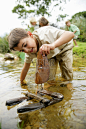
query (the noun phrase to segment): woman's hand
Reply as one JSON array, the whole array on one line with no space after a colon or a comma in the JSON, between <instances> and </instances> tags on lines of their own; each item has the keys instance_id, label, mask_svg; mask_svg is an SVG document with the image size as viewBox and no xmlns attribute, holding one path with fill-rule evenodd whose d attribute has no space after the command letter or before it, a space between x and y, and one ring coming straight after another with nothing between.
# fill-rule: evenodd
<instances>
[{"instance_id":1,"label":"woman's hand","mask_svg":"<svg viewBox=\"0 0 86 129\"><path fill-rule=\"evenodd\" d=\"M41 54L43 54L44 57L46 53L47 56L50 52L50 50L54 50L55 48L54 44L53 43L51 44L43 44L40 48L39 50Z\"/></svg>"}]
</instances>

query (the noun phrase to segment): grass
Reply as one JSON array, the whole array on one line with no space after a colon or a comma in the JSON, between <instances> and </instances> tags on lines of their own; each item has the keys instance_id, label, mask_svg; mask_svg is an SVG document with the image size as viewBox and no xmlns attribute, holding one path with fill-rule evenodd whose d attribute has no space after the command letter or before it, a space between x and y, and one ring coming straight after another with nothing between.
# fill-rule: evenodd
<instances>
[{"instance_id":1,"label":"grass","mask_svg":"<svg viewBox=\"0 0 86 129\"><path fill-rule=\"evenodd\" d=\"M77 41L78 47L74 47L73 50L73 55L83 58L86 58L86 42L81 42Z\"/></svg>"},{"instance_id":2,"label":"grass","mask_svg":"<svg viewBox=\"0 0 86 129\"><path fill-rule=\"evenodd\" d=\"M0 129L1 129L1 121L0 123Z\"/></svg>"},{"instance_id":3,"label":"grass","mask_svg":"<svg viewBox=\"0 0 86 129\"><path fill-rule=\"evenodd\" d=\"M20 123L17 124L18 128L19 129L23 129L24 123L24 121L23 121L19 124Z\"/></svg>"}]
</instances>

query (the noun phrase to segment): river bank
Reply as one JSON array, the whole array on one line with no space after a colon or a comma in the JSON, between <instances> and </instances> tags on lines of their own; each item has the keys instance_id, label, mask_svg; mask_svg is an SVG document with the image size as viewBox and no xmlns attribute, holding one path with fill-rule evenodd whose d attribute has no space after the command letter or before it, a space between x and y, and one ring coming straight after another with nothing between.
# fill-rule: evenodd
<instances>
[{"instance_id":1,"label":"river bank","mask_svg":"<svg viewBox=\"0 0 86 129\"><path fill-rule=\"evenodd\" d=\"M79 47L74 47L73 50L73 54L75 57L86 58L86 42L77 42L78 46Z\"/></svg>"}]
</instances>

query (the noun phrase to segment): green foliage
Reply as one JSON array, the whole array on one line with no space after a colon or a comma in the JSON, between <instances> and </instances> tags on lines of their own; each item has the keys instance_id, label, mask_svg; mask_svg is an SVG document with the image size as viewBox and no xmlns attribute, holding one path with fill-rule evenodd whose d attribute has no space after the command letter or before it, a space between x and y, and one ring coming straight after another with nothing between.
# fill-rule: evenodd
<instances>
[{"instance_id":1,"label":"green foliage","mask_svg":"<svg viewBox=\"0 0 86 129\"><path fill-rule=\"evenodd\" d=\"M24 52L20 52L19 59L20 57L23 61L25 58L25 53Z\"/></svg>"},{"instance_id":2,"label":"green foliage","mask_svg":"<svg viewBox=\"0 0 86 129\"><path fill-rule=\"evenodd\" d=\"M86 11L81 12L77 13L72 16L72 20L74 18L84 16L82 17L86 18Z\"/></svg>"},{"instance_id":3,"label":"green foliage","mask_svg":"<svg viewBox=\"0 0 86 129\"><path fill-rule=\"evenodd\" d=\"M7 34L6 36L2 37L4 38L0 37L0 53L5 53L6 51L6 53L10 52L10 51L7 39Z\"/></svg>"},{"instance_id":4,"label":"green foliage","mask_svg":"<svg viewBox=\"0 0 86 129\"><path fill-rule=\"evenodd\" d=\"M57 7L58 5L59 9L59 10L63 10L63 6L60 6L63 2L66 3L66 0L56 0L58 1L54 0L17 0L17 6L14 7L12 11L13 13L17 13L18 14L18 18L22 18L27 19L25 18L31 17L35 15L40 15L44 16L46 14L49 16L51 16L51 11L55 8L53 7ZM51 6L52 5L54 6Z\"/></svg>"},{"instance_id":5,"label":"green foliage","mask_svg":"<svg viewBox=\"0 0 86 129\"><path fill-rule=\"evenodd\" d=\"M0 37L0 53L4 53L2 54L6 53L10 53L11 52L9 46L7 39L7 37L8 35L3 36L5 37ZM16 51L13 52L13 53L23 60L25 59L25 53Z\"/></svg>"},{"instance_id":6,"label":"green foliage","mask_svg":"<svg viewBox=\"0 0 86 129\"><path fill-rule=\"evenodd\" d=\"M0 129L1 129L1 121L0 123Z\"/></svg>"},{"instance_id":7,"label":"green foliage","mask_svg":"<svg viewBox=\"0 0 86 129\"><path fill-rule=\"evenodd\" d=\"M63 15L61 14L60 14L57 19L57 22L63 20L64 20L65 17L69 15L65 14Z\"/></svg>"},{"instance_id":8,"label":"green foliage","mask_svg":"<svg viewBox=\"0 0 86 129\"><path fill-rule=\"evenodd\" d=\"M12 11L14 13L16 13L20 16L18 18L24 17L22 18L26 19L29 13L34 13L34 10L26 10L24 6L19 4L17 6L16 5ZM29 8L29 5L28 6Z\"/></svg>"},{"instance_id":9,"label":"green foliage","mask_svg":"<svg viewBox=\"0 0 86 129\"><path fill-rule=\"evenodd\" d=\"M20 124L18 123L17 127L18 125L18 129L23 129L24 123L24 122L23 120Z\"/></svg>"},{"instance_id":10,"label":"green foliage","mask_svg":"<svg viewBox=\"0 0 86 129\"><path fill-rule=\"evenodd\" d=\"M77 27L78 25L78 27L80 30L80 34L78 38L80 42L81 41L86 42L86 11L82 12L81 12L74 14L76 15L73 15L71 20L70 20L73 25L74 23Z\"/></svg>"},{"instance_id":11,"label":"green foliage","mask_svg":"<svg viewBox=\"0 0 86 129\"><path fill-rule=\"evenodd\" d=\"M73 50L73 54L74 54L82 58L86 58L86 42L82 43L84 42L77 42L79 47L74 47Z\"/></svg>"},{"instance_id":12,"label":"green foliage","mask_svg":"<svg viewBox=\"0 0 86 129\"><path fill-rule=\"evenodd\" d=\"M28 29L25 30L28 31L33 32L34 31L34 27L29 27L28 25Z\"/></svg>"}]
</instances>

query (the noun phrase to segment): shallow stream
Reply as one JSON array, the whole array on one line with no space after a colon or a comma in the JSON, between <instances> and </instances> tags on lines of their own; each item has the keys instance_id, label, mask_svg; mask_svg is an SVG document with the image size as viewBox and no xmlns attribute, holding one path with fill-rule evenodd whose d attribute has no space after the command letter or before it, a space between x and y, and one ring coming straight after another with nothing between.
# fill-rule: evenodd
<instances>
[{"instance_id":1,"label":"shallow stream","mask_svg":"<svg viewBox=\"0 0 86 129\"><path fill-rule=\"evenodd\" d=\"M73 67L73 71L74 77L73 75L73 80L67 84L67 86L62 87L60 86L61 80L60 70L58 69L56 81L58 82L50 84L46 83L43 85L44 89L50 91L54 92L58 92L64 95L64 99L60 102L42 109L41 109L34 111L21 114L17 114L17 108L18 108L24 105L30 104L32 103L31 99L30 101L25 101L21 103L14 106L5 106L6 100L24 96L24 93L28 91L29 92L36 94L37 89L39 89L42 87L38 84L38 88L34 81L35 75L35 65L34 63L32 64L30 69L26 78L27 84L22 86L21 85L19 80L21 71L23 66L23 62L21 61L0 61L0 119L1 129L23 129L21 128L28 129L86 129L86 59L74 59Z\"/></svg>"}]
</instances>

